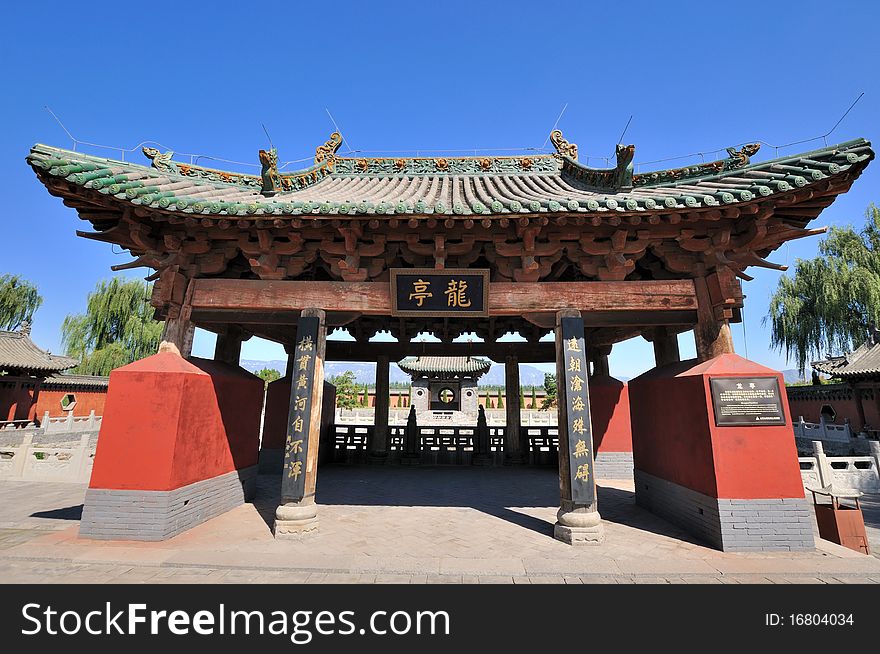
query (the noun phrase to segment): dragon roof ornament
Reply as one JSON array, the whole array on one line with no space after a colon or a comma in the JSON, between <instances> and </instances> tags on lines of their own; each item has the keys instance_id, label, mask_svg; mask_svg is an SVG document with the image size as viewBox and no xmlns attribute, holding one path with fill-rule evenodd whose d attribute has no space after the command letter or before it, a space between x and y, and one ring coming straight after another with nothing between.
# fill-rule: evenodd
<instances>
[{"instance_id":1,"label":"dragon roof ornament","mask_svg":"<svg viewBox=\"0 0 880 654\"><path fill-rule=\"evenodd\" d=\"M576 161L578 158L578 147L577 145L566 140L561 131L557 129L552 131L550 135L550 140L553 144L559 155L569 158Z\"/></svg>"},{"instance_id":2,"label":"dragon roof ornament","mask_svg":"<svg viewBox=\"0 0 880 654\"><path fill-rule=\"evenodd\" d=\"M336 153L341 146L343 139L339 132L333 132L325 143L317 147L316 150L314 162L316 165L328 160L331 160L335 158Z\"/></svg>"}]
</instances>

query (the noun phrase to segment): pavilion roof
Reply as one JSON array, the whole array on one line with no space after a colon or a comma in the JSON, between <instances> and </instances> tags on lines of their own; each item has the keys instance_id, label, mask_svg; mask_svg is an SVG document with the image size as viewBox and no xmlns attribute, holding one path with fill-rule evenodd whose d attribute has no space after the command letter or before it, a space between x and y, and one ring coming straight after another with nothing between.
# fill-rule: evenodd
<instances>
[{"instance_id":1,"label":"pavilion roof","mask_svg":"<svg viewBox=\"0 0 880 654\"><path fill-rule=\"evenodd\" d=\"M460 374L477 377L489 371L493 363L485 358L466 356L420 356L418 357L408 357L398 362L398 366L406 373L415 376L434 373L441 374Z\"/></svg>"},{"instance_id":2,"label":"pavilion roof","mask_svg":"<svg viewBox=\"0 0 880 654\"><path fill-rule=\"evenodd\" d=\"M875 156L868 141L858 139L808 152L754 163L749 158L759 147L753 143L739 150L728 148L729 158L685 167L632 174L632 150L618 148L618 168L593 169L577 161L576 147L558 136L556 154L486 157L353 158L334 155L342 140L336 135L317 151L314 166L291 173L278 173L273 151L260 153L264 163L264 176L217 170L174 161L171 154L143 148L153 166L108 159L39 144L34 146L26 159L40 176L66 180L70 185L102 194L123 205L153 209L174 214L249 217L304 215L320 217L444 214L461 218L505 214L619 214L645 214L743 204L815 185L855 167L860 170Z\"/></svg>"},{"instance_id":3,"label":"pavilion roof","mask_svg":"<svg viewBox=\"0 0 880 654\"><path fill-rule=\"evenodd\" d=\"M78 361L72 357L53 355L41 349L30 338L28 329L20 331L0 331L0 369L12 369L35 374L41 374L59 372L77 365Z\"/></svg>"}]
</instances>

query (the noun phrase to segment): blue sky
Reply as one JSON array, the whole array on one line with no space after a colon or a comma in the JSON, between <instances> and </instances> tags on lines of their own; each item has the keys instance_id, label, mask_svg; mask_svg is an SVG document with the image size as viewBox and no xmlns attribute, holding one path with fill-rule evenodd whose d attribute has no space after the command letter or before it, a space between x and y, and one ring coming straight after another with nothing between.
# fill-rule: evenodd
<instances>
[{"instance_id":1,"label":"blue sky","mask_svg":"<svg viewBox=\"0 0 880 654\"><path fill-rule=\"evenodd\" d=\"M634 116L624 141L636 144L636 163L718 149L756 139L780 145L824 134L862 91L865 95L827 142L876 137L880 98L877 3L825 2L652 3L524 2L363 3L338 0L332 3L118 3L111 8L69 3L9 3L0 30L0 70L4 99L0 109L0 173L3 179L1 273L18 273L36 283L45 299L32 330L38 344L60 352L60 324L66 314L83 310L87 293L129 256L108 245L76 238L74 231L82 226L74 211L46 193L23 159L36 141L69 148L71 141L43 107L51 107L77 139L128 149L143 141L157 141L176 152L201 154L257 164L257 150L266 146L265 124L283 161L311 157L333 128L325 110L329 108L347 140L342 151L541 147L563 106L568 104L559 126L584 156L609 156L630 115ZM763 318L780 273L755 268L755 281L746 284L745 324L733 327L738 352L774 368L790 367L780 353L770 350ZM861 223L866 205L879 201L880 164L872 164L849 192L823 213L814 225ZM639 340L617 346L612 356L612 373L630 377L654 364L650 345ZM770 258L785 265L816 254L817 238L791 242ZM281 359L281 347L253 340L244 345L244 359ZM199 334L194 353L210 356L213 337ZM784 154L821 146L818 141L779 151ZM683 355L693 351L692 338L682 338ZM775 156L766 145L755 159ZM129 152L126 157L145 164L142 154ZM686 165L697 157L655 166ZM112 150L84 149L116 158Z\"/></svg>"}]
</instances>

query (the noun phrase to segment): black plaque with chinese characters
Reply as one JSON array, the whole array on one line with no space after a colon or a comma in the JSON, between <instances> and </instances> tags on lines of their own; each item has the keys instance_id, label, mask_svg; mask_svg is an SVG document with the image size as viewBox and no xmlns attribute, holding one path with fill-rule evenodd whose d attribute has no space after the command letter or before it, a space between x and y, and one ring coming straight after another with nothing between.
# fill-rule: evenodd
<instances>
[{"instance_id":1,"label":"black plaque with chinese characters","mask_svg":"<svg viewBox=\"0 0 880 654\"><path fill-rule=\"evenodd\" d=\"M304 496L310 428L312 417L312 398L315 380L315 369L320 318L304 316L299 318L294 354L294 363L291 375L291 396L282 477L282 497L284 502L300 502Z\"/></svg>"},{"instance_id":2,"label":"black plaque with chinese characters","mask_svg":"<svg viewBox=\"0 0 880 654\"><path fill-rule=\"evenodd\" d=\"M710 379L711 392L716 426L750 426L785 425L786 421L777 377L724 377Z\"/></svg>"},{"instance_id":3,"label":"black plaque with chinese characters","mask_svg":"<svg viewBox=\"0 0 880 654\"><path fill-rule=\"evenodd\" d=\"M392 316L458 317L477 316L488 316L489 270L453 269L390 269L391 284Z\"/></svg>"},{"instance_id":4,"label":"black plaque with chinese characters","mask_svg":"<svg viewBox=\"0 0 880 654\"><path fill-rule=\"evenodd\" d=\"M568 456L572 501L586 506L595 502L595 490L592 447L590 410L588 388L588 366L585 349L583 319L564 317L561 321L563 344L565 394L557 392L559 398L565 398L567 418Z\"/></svg>"}]
</instances>

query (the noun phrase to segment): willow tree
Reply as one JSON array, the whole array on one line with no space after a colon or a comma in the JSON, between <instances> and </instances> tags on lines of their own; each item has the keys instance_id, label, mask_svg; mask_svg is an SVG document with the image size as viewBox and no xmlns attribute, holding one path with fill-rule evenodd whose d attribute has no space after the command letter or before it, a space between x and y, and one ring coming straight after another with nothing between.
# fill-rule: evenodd
<instances>
[{"instance_id":1,"label":"willow tree","mask_svg":"<svg viewBox=\"0 0 880 654\"><path fill-rule=\"evenodd\" d=\"M139 280L127 280L118 277L99 282L93 292L88 295L86 313L67 315L62 325L62 343L68 355L81 359L75 371L83 374L106 375L115 368L156 353L162 333L163 323L154 320L154 310L150 304L151 285Z\"/></svg>"},{"instance_id":2,"label":"willow tree","mask_svg":"<svg viewBox=\"0 0 880 654\"><path fill-rule=\"evenodd\" d=\"M34 313L43 302L43 298L39 295L37 287L33 284L17 275L4 274L0 276L0 330L18 330L24 322L32 322Z\"/></svg>"},{"instance_id":3,"label":"willow tree","mask_svg":"<svg viewBox=\"0 0 880 654\"><path fill-rule=\"evenodd\" d=\"M880 209L872 204L866 210L866 225L858 232L852 227L833 227L819 245L819 257L807 260L797 259L794 276L782 276L770 301L769 314L763 320L771 326L771 345L795 360L802 374L809 361L850 351L864 342L870 325L880 323Z\"/></svg>"}]
</instances>

